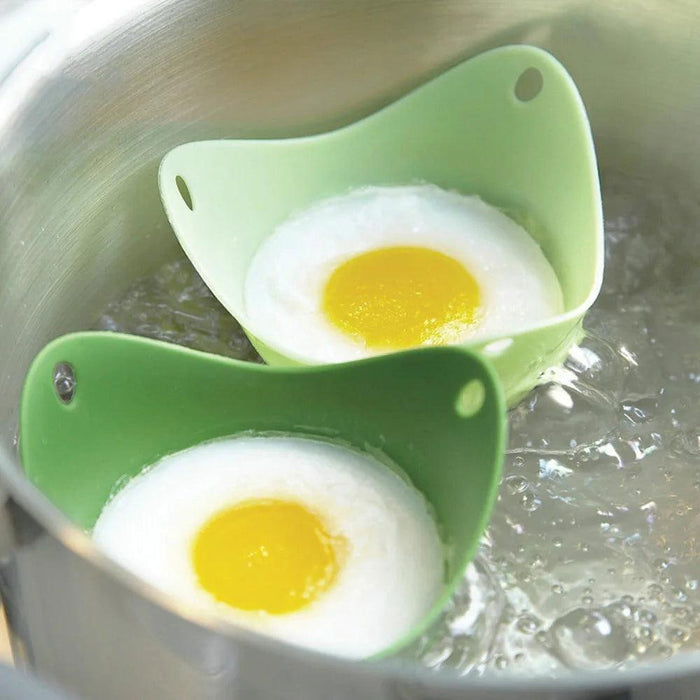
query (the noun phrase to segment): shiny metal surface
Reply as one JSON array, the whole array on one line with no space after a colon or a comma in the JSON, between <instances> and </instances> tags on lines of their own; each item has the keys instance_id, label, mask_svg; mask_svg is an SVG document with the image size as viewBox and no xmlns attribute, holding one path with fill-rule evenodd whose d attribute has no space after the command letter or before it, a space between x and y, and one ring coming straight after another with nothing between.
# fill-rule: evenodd
<instances>
[{"instance_id":1,"label":"shiny metal surface","mask_svg":"<svg viewBox=\"0 0 700 700\"><path fill-rule=\"evenodd\" d=\"M575 674L561 679L458 678L400 666L397 662L359 666L288 648L209 620L195 620L96 555L87 537L72 528L21 476L15 457L18 398L26 366L38 349L55 335L92 325L98 311L135 279L176 254L176 245L160 206L155 174L161 156L175 145L193 139L230 136L280 136L320 131L364 115L449 65L489 47L516 42L533 43L553 52L565 63L579 85L590 114L601 165L633 173L653 172L700 185L700 73L700 6L692 0L633 0L614 6L601 0L525 0L517 3L480 0L268 0L149 2L37 2L33 3L43 28L0 79L0 469L9 498L2 520L0 584L12 630L16 659L85 697L197 697L413 700L449 698L580 698L632 688L636 699L656 697L695 698L700 694L700 660L689 656L626 673Z\"/></svg>"},{"instance_id":2,"label":"shiny metal surface","mask_svg":"<svg viewBox=\"0 0 700 700\"><path fill-rule=\"evenodd\" d=\"M27 675L19 672L5 665L0 665L0 696L5 700L70 700L69 696L49 687Z\"/></svg>"}]
</instances>

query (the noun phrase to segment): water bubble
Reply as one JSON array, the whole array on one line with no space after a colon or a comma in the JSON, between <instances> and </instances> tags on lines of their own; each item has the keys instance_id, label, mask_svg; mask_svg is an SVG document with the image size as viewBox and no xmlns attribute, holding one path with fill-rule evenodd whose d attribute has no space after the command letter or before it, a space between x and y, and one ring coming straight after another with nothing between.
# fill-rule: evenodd
<instances>
[{"instance_id":1,"label":"water bubble","mask_svg":"<svg viewBox=\"0 0 700 700\"><path fill-rule=\"evenodd\" d=\"M678 628L673 628L668 631L668 638L672 643L677 644L681 644L689 639L689 633L686 629Z\"/></svg>"},{"instance_id":2,"label":"water bubble","mask_svg":"<svg viewBox=\"0 0 700 700\"><path fill-rule=\"evenodd\" d=\"M495 657L494 661L494 665L497 669L501 670L505 669L508 665L508 661L506 657L500 655Z\"/></svg>"},{"instance_id":3,"label":"water bubble","mask_svg":"<svg viewBox=\"0 0 700 700\"><path fill-rule=\"evenodd\" d=\"M637 619L642 622L652 625L657 621L656 615L648 609L640 609L637 614Z\"/></svg>"},{"instance_id":4,"label":"water bubble","mask_svg":"<svg viewBox=\"0 0 700 700\"><path fill-rule=\"evenodd\" d=\"M555 620L549 631L553 652L567 666L580 669L611 668L621 663L630 651L629 642L624 630L614 625L601 611L595 610L576 609Z\"/></svg>"},{"instance_id":5,"label":"water bubble","mask_svg":"<svg viewBox=\"0 0 700 700\"><path fill-rule=\"evenodd\" d=\"M524 510L528 512L533 512L538 509L542 502L531 492L527 492L522 495L521 500L521 505Z\"/></svg>"},{"instance_id":6,"label":"water bubble","mask_svg":"<svg viewBox=\"0 0 700 700\"><path fill-rule=\"evenodd\" d=\"M635 644L635 649L636 653L642 655L646 654L649 649L656 641L656 635L652 629L645 626L643 626L636 629L636 633L634 638Z\"/></svg>"},{"instance_id":7,"label":"water bubble","mask_svg":"<svg viewBox=\"0 0 700 700\"><path fill-rule=\"evenodd\" d=\"M527 489L529 485L528 480L522 476L514 474L505 478L504 482L509 492L514 495L521 493Z\"/></svg>"},{"instance_id":8,"label":"water bubble","mask_svg":"<svg viewBox=\"0 0 700 700\"><path fill-rule=\"evenodd\" d=\"M517 623L517 629L524 634L530 635L535 633L538 629L541 623L535 617L526 614L519 617Z\"/></svg>"},{"instance_id":9,"label":"water bubble","mask_svg":"<svg viewBox=\"0 0 700 700\"><path fill-rule=\"evenodd\" d=\"M622 404L622 410L624 418L630 423L634 425L640 425L645 423L654 417L655 410L658 406L657 402L653 399L641 399L636 402L627 402Z\"/></svg>"},{"instance_id":10,"label":"water bubble","mask_svg":"<svg viewBox=\"0 0 700 700\"><path fill-rule=\"evenodd\" d=\"M529 571L525 569L517 571L515 577L520 584L526 583L530 581L532 577Z\"/></svg>"},{"instance_id":11,"label":"water bubble","mask_svg":"<svg viewBox=\"0 0 700 700\"><path fill-rule=\"evenodd\" d=\"M555 594L560 595L564 593L564 589L562 585L560 584L553 584L551 587L551 592Z\"/></svg>"},{"instance_id":12,"label":"water bubble","mask_svg":"<svg viewBox=\"0 0 700 700\"><path fill-rule=\"evenodd\" d=\"M635 611L634 607L628 603L620 600L609 605L605 608L605 614L612 619L618 620L621 624L625 624L626 621L633 618Z\"/></svg>"},{"instance_id":13,"label":"water bubble","mask_svg":"<svg viewBox=\"0 0 700 700\"><path fill-rule=\"evenodd\" d=\"M547 644L549 640L548 634L545 631L541 630L535 634L535 639L539 644L543 646Z\"/></svg>"},{"instance_id":14,"label":"water bubble","mask_svg":"<svg viewBox=\"0 0 700 700\"><path fill-rule=\"evenodd\" d=\"M639 637L646 642L654 641L656 637L654 632L652 628L647 626L640 626L637 631Z\"/></svg>"},{"instance_id":15,"label":"water bubble","mask_svg":"<svg viewBox=\"0 0 700 700\"><path fill-rule=\"evenodd\" d=\"M541 554L537 553L535 553L532 558L531 562L534 567L540 567L544 565L544 559Z\"/></svg>"},{"instance_id":16,"label":"water bubble","mask_svg":"<svg viewBox=\"0 0 700 700\"><path fill-rule=\"evenodd\" d=\"M673 609L672 614L673 618L677 620L684 621L689 620L691 616L690 610L686 607L678 606Z\"/></svg>"},{"instance_id":17,"label":"water bubble","mask_svg":"<svg viewBox=\"0 0 700 700\"><path fill-rule=\"evenodd\" d=\"M673 598L680 602L685 602L689 599L687 595L681 588L677 588L672 591Z\"/></svg>"},{"instance_id":18,"label":"water bubble","mask_svg":"<svg viewBox=\"0 0 700 700\"><path fill-rule=\"evenodd\" d=\"M671 449L677 454L687 454L692 456L696 456L700 455L700 432L693 430L683 431L675 435L671 441Z\"/></svg>"},{"instance_id":19,"label":"water bubble","mask_svg":"<svg viewBox=\"0 0 700 700\"><path fill-rule=\"evenodd\" d=\"M647 587L647 593L649 598L653 600L661 600L663 589L659 584L653 583Z\"/></svg>"},{"instance_id":20,"label":"water bubble","mask_svg":"<svg viewBox=\"0 0 700 700\"><path fill-rule=\"evenodd\" d=\"M76 377L72 365L66 362L60 362L54 367L53 374L53 382L54 388L61 402L67 404L73 400L76 389Z\"/></svg>"}]
</instances>

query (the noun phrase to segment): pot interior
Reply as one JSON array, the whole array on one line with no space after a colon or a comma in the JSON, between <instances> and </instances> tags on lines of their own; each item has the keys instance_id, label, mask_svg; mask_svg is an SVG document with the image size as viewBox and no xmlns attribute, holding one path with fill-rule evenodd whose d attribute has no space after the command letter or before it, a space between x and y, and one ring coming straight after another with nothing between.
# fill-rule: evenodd
<instances>
[{"instance_id":1,"label":"pot interior","mask_svg":"<svg viewBox=\"0 0 700 700\"><path fill-rule=\"evenodd\" d=\"M543 674L626 666L700 648L700 585L697 574L700 489L698 415L698 223L700 219L699 44L687 28L700 25L698 10L688 3L632 1L624 4L528 1L517 5L455 0L439 2L317 2L165 3L109 16L108 3L83 3L73 18L61 17L0 85L0 435L4 470L16 471L17 411L22 379L33 356L49 340L67 331L97 328L135 332L247 359L256 357L233 321L221 310L184 260L163 213L155 174L162 155L179 144L198 139L287 136L315 133L354 121L461 60L491 47L528 42L552 52L572 73L588 109L602 174L608 266L602 295L584 323L589 333L578 349L511 413L511 444L500 501L480 555L441 623L409 654L412 663L455 670L494 673L525 666ZM43 505L29 503L41 521Z\"/></svg>"}]
</instances>

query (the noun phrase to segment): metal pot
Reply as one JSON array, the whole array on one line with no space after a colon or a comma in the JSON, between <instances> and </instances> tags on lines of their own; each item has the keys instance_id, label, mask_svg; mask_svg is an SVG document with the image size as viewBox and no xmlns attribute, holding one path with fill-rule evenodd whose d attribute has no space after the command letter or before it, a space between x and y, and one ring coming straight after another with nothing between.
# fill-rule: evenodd
<instances>
[{"instance_id":1,"label":"metal pot","mask_svg":"<svg viewBox=\"0 0 700 700\"><path fill-rule=\"evenodd\" d=\"M630 0L625 3L531 0L513 3L478 0L345 0L168 2L33 1L30 41L0 78L0 458L2 481L8 494L3 515L0 579L17 661L84 697L205 697L399 700L451 698L558 698L603 697L630 690L634 697L697 697L700 693L700 659L690 655L624 672L577 673L558 679L463 678L432 673L394 661L359 665L295 649L213 621L194 618L96 553L88 537L75 528L23 478L16 456L18 396L28 363L41 346L61 333L90 326L100 309L133 281L177 253L159 201L155 170L165 151L187 140L222 137L298 135L338 126L366 114L457 61L494 46L521 42L539 45L557 55L574 75L589 110L601 166L683 179L687 186L700 186L700 76L700 5L692 1Z\"/></svg>"}]
</instances>

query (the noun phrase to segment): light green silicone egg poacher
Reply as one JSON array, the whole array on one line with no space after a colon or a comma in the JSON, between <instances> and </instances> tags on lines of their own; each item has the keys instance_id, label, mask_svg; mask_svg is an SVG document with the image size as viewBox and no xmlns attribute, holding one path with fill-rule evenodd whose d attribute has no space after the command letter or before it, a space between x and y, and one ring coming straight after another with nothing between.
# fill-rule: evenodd
<instances>
[{"instance_id":1,"label":"light green silicone egg poacher","mask_svg":"<svg viewBox=\"0 0 700 700\"><path fill-rule=\"evenodd\" d=\"M27 477L80 528L90 530L110 496L130 478L163 456L212 439L247 432L304 435L342 443L396 464L432 505L446 549L445 589L433 609L386 654L414 640L437 616L459 582L485 528L496 496L505 441L504 399L496 376L483 360L463 348L428 348L349 363L314 367L270 368L129 335L85 332L57 338L38 354L27 375L21 401L20 454Z\"/></svg>"},{"instance_id":2,"label":"light green silicone egg poacher","mask_svg":"<svg viewBox=\"0 0 700 700\"><path fill-rule=\"evenodd\" d=\"M467 344L491 357L511 405L532 387L545 367L560 362L581 333L581 318L596 297L602 280L603 250L601 202L593 143L585 110L572 79L557 60L542 50L524 45L497 48L460 64L378 112L354 124L329 133L302 138L259 140L230 140L190 143L176 148L165 157L160 168L160 188L164 206L183 249L214 294L238 320L263 358L270 364L306 364L311 361L283 350L285 340L257 333L255 316L246 312L243 293L247 269L259 245L282 221L319 200L367 185L395 185L427 182L468 194L476 194L518 220L539 243L558 276L564 294L565 312L544 322L509 335L475 341Z\"/></svg>"}]
</instances>

